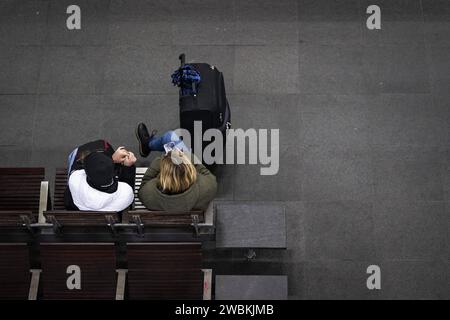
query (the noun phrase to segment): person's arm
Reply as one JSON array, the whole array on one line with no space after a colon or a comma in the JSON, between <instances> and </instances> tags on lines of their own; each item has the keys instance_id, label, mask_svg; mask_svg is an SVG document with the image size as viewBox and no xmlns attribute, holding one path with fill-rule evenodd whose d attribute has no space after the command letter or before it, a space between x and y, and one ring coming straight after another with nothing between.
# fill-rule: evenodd
<instances>
[{"instance_id":1,"label":"person's arm","mask_svg":"<svg viewBox=\"0 0 450 320\"><path fill-rule=\"evenodd\" d=\"M155 178L159 175L160 171L160 163L161 159L160 157L156 157L152 162L150 166L145 173L143 177L141 187L143 186L149 181Z\"/></svg>"},{"instance_id":2,"label":"person's arm","mask_svg":"<svg viewBox=\"0 0 450 320\"><path fill-rule=\"evenodd\" d=\"M198 174L203 176L209 191L214 194L215 194L217 187L217 181L215 175L210 172L203 164L196 164L195 166Z\"/></svg>"},{"instance_id":3,"label":"person's arm","mask_svg":"<svg viewBox=\"0 0 450 320\"><path fill-rule=\"evenodd\" d=\"M73 211L79 211L78 207L74 204L71 192L69 188L69 186L67 186L64 193L64 205L66 209L66 210Z\"/></svg>"},{"instance_id":4,"label":"person's arm","mask_svg":"<svg viewBox=\"0 0 450 320\"><path fill-rule=\"evenodd\" d=\"M133 166L129 166L117 165L118 167L118 177L120 182L124 182L131 186L131 187L134 191L135 179L136 168L133 164Z\"/></svg>"},{"instance_id":5,"label":"person's arm","mask_svg":"<svg viewBox=\"0 0 450 320\"><path fill-rule=\"evenodd\" d=\"M105 140L101 140L103 145L103 152L107 155L112 158L112 157L115 152L115 150L110 143Z\"/></svg>"},{"instance_id":6,"label":"person's arm","mask_svg":"<svg viewBox=\"0 0 450 320\"><path fill-rule=\"evenodd\" d=\"M198 201L195 207L197 209L205 210L210 202L213 200L217 192L217 181L215 175L210 172L202 163L195 165L198 175L201 177L199 187L200 185L200 196Z\"/></svg>"},{"instance_id":7,"label":"person's arm","mask_svg":"<svg viewBox=\"0 0 450 320\"><path fill-rule=\"evenodd\" d=\"M95 152L104 152L106 156L112 157L115 151L113 147L105 140L96 140L84 144L78 147L77 155L75 156L75 160L72 166L72 171L83 169L83 161L90 153Z\"/></svg>"},{"instance_id":8,"label":"person's arm","mask_svg":"<svg viewBox=\"0 0 450 320\"><path fill-rule=\"evenodd\" d=\"M197 173L206 176L213 176L215 180L215 176L202 164L196 164L195 167L197 171Z\"/></svg>"},{"instance_id":9,"label":"person's arm","mask_svg":"<svg viewBox=\"0 0 450 320\"><path fill-rule=\"evenodd\" d=\"M134 189L136 168L135 166L136 158L133 153L129 151L125 151L123 161L119 162L115 162L116 171L120 182L124 182L131 186L132 189ZM115 154L113 156L113 161L118 152L122 152L121 148L125 150L123 147L119 147Z\"/></svg>"}]
</instances>

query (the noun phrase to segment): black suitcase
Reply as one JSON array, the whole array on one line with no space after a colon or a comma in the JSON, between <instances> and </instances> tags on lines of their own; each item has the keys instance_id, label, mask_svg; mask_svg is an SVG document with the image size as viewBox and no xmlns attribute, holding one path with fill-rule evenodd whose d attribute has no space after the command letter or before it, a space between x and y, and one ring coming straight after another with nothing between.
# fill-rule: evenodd
<instances>
[{"instance_id":1,"label":"black suitcase","mask_svg":"<svg viewBox=\"0 0 450 320\"><path fill-rule=\"evenodd\" d=\"M222 132L224 145L225 147L226 130L231 126L231 117L229 105L226 96L223 74L217 68L206 63L189 63L200 74L201 80L197 87L194 86L193 90L196 94L183 95L180 88L179 104L180 108L180 127L189 131L191 135L191 147L194 148L194 121L202 121L202 136L207 129L214 128L218 129ZM181 54L179 58L183 67L185 63L185 54ZM203 142L202 149L210 142Z\"/></svg>"}]
</instances>

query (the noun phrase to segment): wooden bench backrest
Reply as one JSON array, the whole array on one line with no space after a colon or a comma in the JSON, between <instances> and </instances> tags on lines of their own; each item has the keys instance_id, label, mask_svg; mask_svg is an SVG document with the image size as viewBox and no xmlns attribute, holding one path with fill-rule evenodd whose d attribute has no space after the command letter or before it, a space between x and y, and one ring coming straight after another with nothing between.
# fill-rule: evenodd
<instances>
[{"instance_id":1,"label":"wooden bench backrest","mask_svg":"<svg viewBox=\"0 0 450 320\"><path fill-rule=\"evenodd\" d=\"M48 223L57 224L61 227L109 227L108 224L111 223L118 223L119 219L118 214L114 212L81 211L54 210L45 212L44 215Z\"/></svg>"},{"instance_id":2,"label":"wooden bench backrest","mask_svg":"<svg viewBox=\"0 0 450 320\"><path fill-rule=\"evenodd\" d=\"M35 215L37 215L39 211L41 182L45 179L45 168L0 168L0 215L2 211L30 211Z\"/></svg>"},{"instance_id":3,"label":"wooden bench backrest","mask_svg":"<svg viewBox=\"0 0 450 320\"><path fill-rule=\"evenodd\" d=\"M134 210L128 212L127 216L130 223L137 223L137 216L145 226L190 226L193 222L193 216L196 215L198 216L198 223L204 223L204 215L203 211L177 212L154 211L144 210Z\"/></svg>"},{"instance_id":4,"label":"wooden bench backrest","mask_svg":"<svg viewBox=\"0 0 450 320\"><path fill-rule=\"evenodd\" d=\"M56 169L55 178L54 197L53 206L53 210L65 210L64 199L64 195L67 184L67 169L65 168L58 168Z\"/></svg>"},{"instance_id":5,"label":"wooden bench backrest","mask_svg":"<svg viewBox=\"0 0 450 320\"><path fill-rule=\"evenodd\" d=\"M0 300L11 299L21 299L25 300L28 299L30 281L31 277L30 271L29 250L26 243L20 243L10 244L0 243Z\"/></svg>"},{"instance_id":6,"label":"wooden bench backrest","mask_svg":"<svg viewBox=\"0 0 450 320\"><path fill-rule=\"evenodd\" d=\"M130 299L138 299L142 300L149 299L196 299L201 300L203 297L203 276L201 268L202 260L201 243L127 243L128 272L128 290Z\"/></svg>"},{"instance_id":7,"label":"wooden bench backrest","mask_svg":"<svg viewBox=\"0 0 450 320\"><path fill-rule=\"evenodd\" d=\"M41 269L42 267L41 282L43 299L115 299L116 289L116 251L113 243L47 243L49 244L41 243ZM68 277L72 275L67 273L67 268L74 265L81 269L81 289L68 289L66 282Z\"/></svg>"}]
</instances>

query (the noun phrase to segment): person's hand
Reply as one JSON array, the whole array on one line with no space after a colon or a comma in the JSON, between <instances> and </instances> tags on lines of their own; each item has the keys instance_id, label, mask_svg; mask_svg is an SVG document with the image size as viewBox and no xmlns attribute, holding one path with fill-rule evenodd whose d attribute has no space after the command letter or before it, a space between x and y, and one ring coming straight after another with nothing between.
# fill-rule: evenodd
<instances>
[{"instance_id":1,"label":"person's hand","mask_svg":"<svg viewBox=\"0 0 450 320\"><path fill-rule=\"evenodd\" d=\"M124 161L123 164L125 166L131 167L132 166L136 163L137 160L133 152L128 151L128 155Z\"/></svg>"},{"instance_id":2,"label":"person's hand","mask_svg":"<svg viewBox=\"0 0 450 320\"><path fill-rule=\"evenodd\" d=\"M120 164L124 163L124 162L128 156L128 154L129 152L122 146L116 150L112 156L113 162L116 163L120 163Z\"/></svg>"}]
</instances>

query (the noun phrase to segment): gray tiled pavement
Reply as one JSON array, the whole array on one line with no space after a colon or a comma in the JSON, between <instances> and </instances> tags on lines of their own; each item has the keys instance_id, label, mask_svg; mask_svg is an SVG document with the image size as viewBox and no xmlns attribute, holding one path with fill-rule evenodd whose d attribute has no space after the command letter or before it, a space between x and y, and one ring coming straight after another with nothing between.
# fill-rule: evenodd
<instances>
[{"instance_id":1,"label":"gray tiled pavement","mask_svg":"<svg viewBox=\"0 0 450 320\"><path fill-rule=\"evenodd\" d=\"M275 201L286 206L288 250L257 251L257 261L247 262L241 250L211 250L206 253L206 263L218 274L287 274L290 299L347 298L370 299L391 298L450 299L450 1L444 0L336 0L192 1L134 0L0 0L0 166L46 166L49 179L55 167L64 166L67 153L76 145L100 137L107 138L114 146L125 145L137 150L133 129L139 120L145 120L160 131L175 128L178 121L177 90L171 86L169 75L178 65L177 55L185 51L189 61L208 61L224 72L234 128L280 128L280 170L278 175L261 177L257 166L237 165L218 169L219 187L218 201ZM66 9L69 4L79 4L82 9L82 31L68 31L65 27ZM370 31L365 27L367 6L373 2L382 8L382 30ZM366 267L372 264L380 265L382 272L382 290L370 292L366 287ZM138 160L145 165L150 160Z\"/></svg>"}]
</instances>

